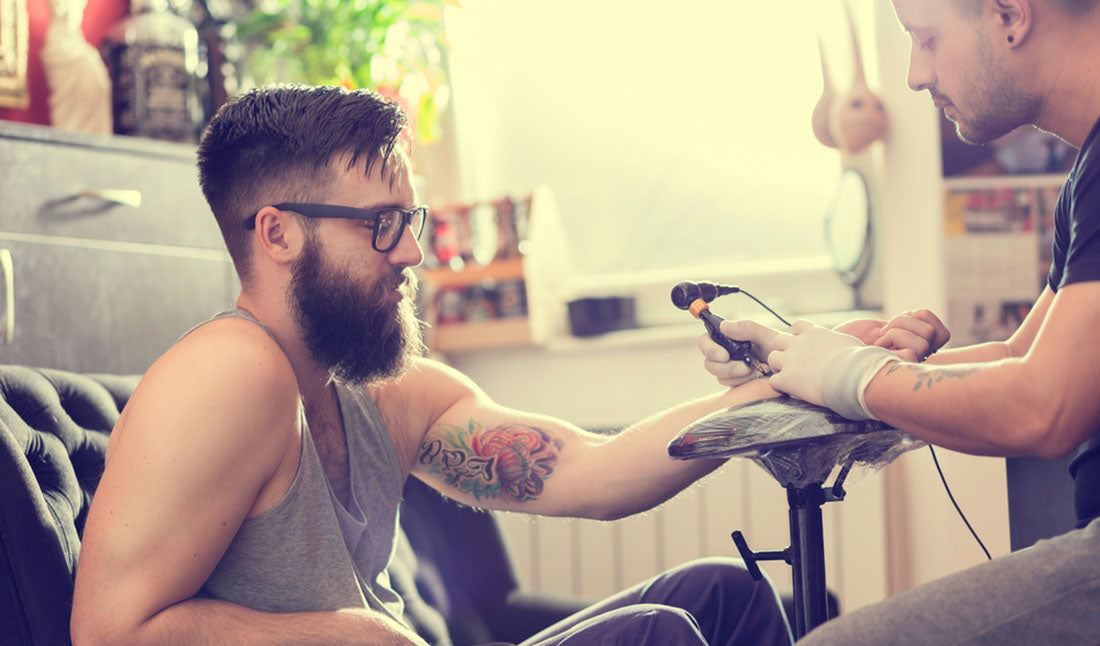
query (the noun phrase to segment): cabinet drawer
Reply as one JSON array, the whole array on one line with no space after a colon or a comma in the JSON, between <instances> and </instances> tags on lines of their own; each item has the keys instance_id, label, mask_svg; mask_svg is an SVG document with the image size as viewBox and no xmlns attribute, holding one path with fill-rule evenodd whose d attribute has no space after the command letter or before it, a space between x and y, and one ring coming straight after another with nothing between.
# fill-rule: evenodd
<instances>
[{"instance_id":1,"label":"cabinet drawer","mask_svg":"<svg viewBox=\"0 0 1100 646\"><path fill-rule=\"evenodd\" d=\"M236 285L234 272L226 256L211 251L197 250L193 253L159 253L157 249L120 251L95 245L82 247L5 240L0 233L0 248L9 250L12 260L10 279L14 294L13 312L2 311L1 317L14 316L14 335L7 343L0 342L0 363L52 367L85 372L137 373L145 371L181 334L218 311L232 307Z\"/></svg>"},{"instance_id":2,"label":"cabinet drawer","mask_svg":"<svg viewBox=\"0 0 1100 646\"><path fill-rule=\"evenodd\" d=\"M127 144L122 137L84 138L90 142L102 140L102 145L53 141L40 137L0 137L0 230L18 233L218 249L225 248L220 232L199 189L194 154L190 147L139 141ZM139 191L141 196L140 207L125 206L94 197L81 197L81 193L105 189Z\"/></svg>"}]
</instances>

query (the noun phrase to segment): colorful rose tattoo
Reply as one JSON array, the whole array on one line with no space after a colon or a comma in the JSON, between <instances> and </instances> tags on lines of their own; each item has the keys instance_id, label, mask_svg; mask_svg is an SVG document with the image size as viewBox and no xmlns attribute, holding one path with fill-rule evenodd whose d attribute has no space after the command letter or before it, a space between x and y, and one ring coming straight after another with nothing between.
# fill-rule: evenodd
<instances>
[{"instance_id":1,"label":"colorful rose tattoo","mask_svg":"<svg viewBox=\"0 0 1100 646\"><path fill-rule=\"evenodd\" d=\"M450 426L440 428L441 433L422 443L418 458L419 463L428 467L430 472L440 476L450 485L473 496L476 500L504 498L514 502L525 502L535 499L542 493L545 480L551 475L558 460L562 442L552 438L542 429L518 424L506 424L486 430L471 418L466 428Z\"/></svg>"}]
</instances>

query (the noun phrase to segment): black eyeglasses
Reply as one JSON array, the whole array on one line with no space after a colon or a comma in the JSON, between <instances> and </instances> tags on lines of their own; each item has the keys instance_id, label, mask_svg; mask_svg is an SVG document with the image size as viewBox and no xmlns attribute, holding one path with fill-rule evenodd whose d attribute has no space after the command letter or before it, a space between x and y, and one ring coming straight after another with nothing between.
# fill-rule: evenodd
<instances>
[{"instance_id":1,"label":"black eyeglasses","mask_svg":"<svg viewBox=\"0 0 1100 646\"><path fill-rule=\"evenodd\" d=\"M392 207L377 209L362 209L353 207L323 204L301 203L280 203L272 206L278 210L292 211L309 218L337 218L367 220L373 220L373 248L380 253L387 253L396 247L406 226L410 227L414 235L418 240L424 227L428 207L419 206L409 210ZM255 219L258 214L254 214L242 223L245 229L255 229Z\"/></svg>"}]
</instances>

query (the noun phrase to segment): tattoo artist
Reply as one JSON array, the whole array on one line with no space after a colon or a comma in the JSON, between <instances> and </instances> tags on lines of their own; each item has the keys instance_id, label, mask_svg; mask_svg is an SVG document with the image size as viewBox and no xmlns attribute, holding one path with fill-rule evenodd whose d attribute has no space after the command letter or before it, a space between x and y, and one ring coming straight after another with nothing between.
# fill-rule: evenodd
<instances>
[{"instance_id":1,"label":"tattoo artist","mask_svg":"<svg viewBox=\"0 0 1100 646\"><path fill-rule=\"evenodd\" d=\"M1057 135L1080 151L1056 205L1052 264L1046 286L1018 330L1008 340L936 352L950 336L940 320L928 311L909 312L887 321L863 340L804 321L795 321L788 334L745 321L723 323L722 331L735 340L749 340L774 373L769 383L781 392L831 409L850 419L878 419L936 445L977 455L1060 457L1075 452L1071 466L1079 524L1076 530L909 591L825 624L805 637L806 644L1100 644L1100 496L1100 396L1100 346L1095 329L1100 312L1100 10L1097 0L892 0L899 22L912 39L908 84L915 91L927 90L966 143L982 144L1028 124ZM701 341L707 369L726 382L744 377L745 370L712 341ZM917 356L890 352L903 339L928 342Z\"/></svg>"}]
</instances>

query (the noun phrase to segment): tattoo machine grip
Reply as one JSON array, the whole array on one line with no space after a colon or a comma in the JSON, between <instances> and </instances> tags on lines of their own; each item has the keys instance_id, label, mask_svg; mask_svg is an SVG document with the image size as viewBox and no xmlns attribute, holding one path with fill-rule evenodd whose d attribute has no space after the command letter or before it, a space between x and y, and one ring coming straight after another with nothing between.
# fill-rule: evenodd
<instances>
[{"instance_id":1,"label":"tattoo machine grip","mask_svg":"<svg viewBox=\"0 0 1100 646\"><path fill-rule=\"evenodd\" d=\"M741 361L751 366L755 366L755 360L752 354L752 346L750 341L737 341L729 338L720 331L720 324L724 319L710 311L709 306L702 298L698 298L690 304L688 309L691 314L703 322L711 339L727 350L730 355L732 361Z\"/></svg>"}]
</instances>

